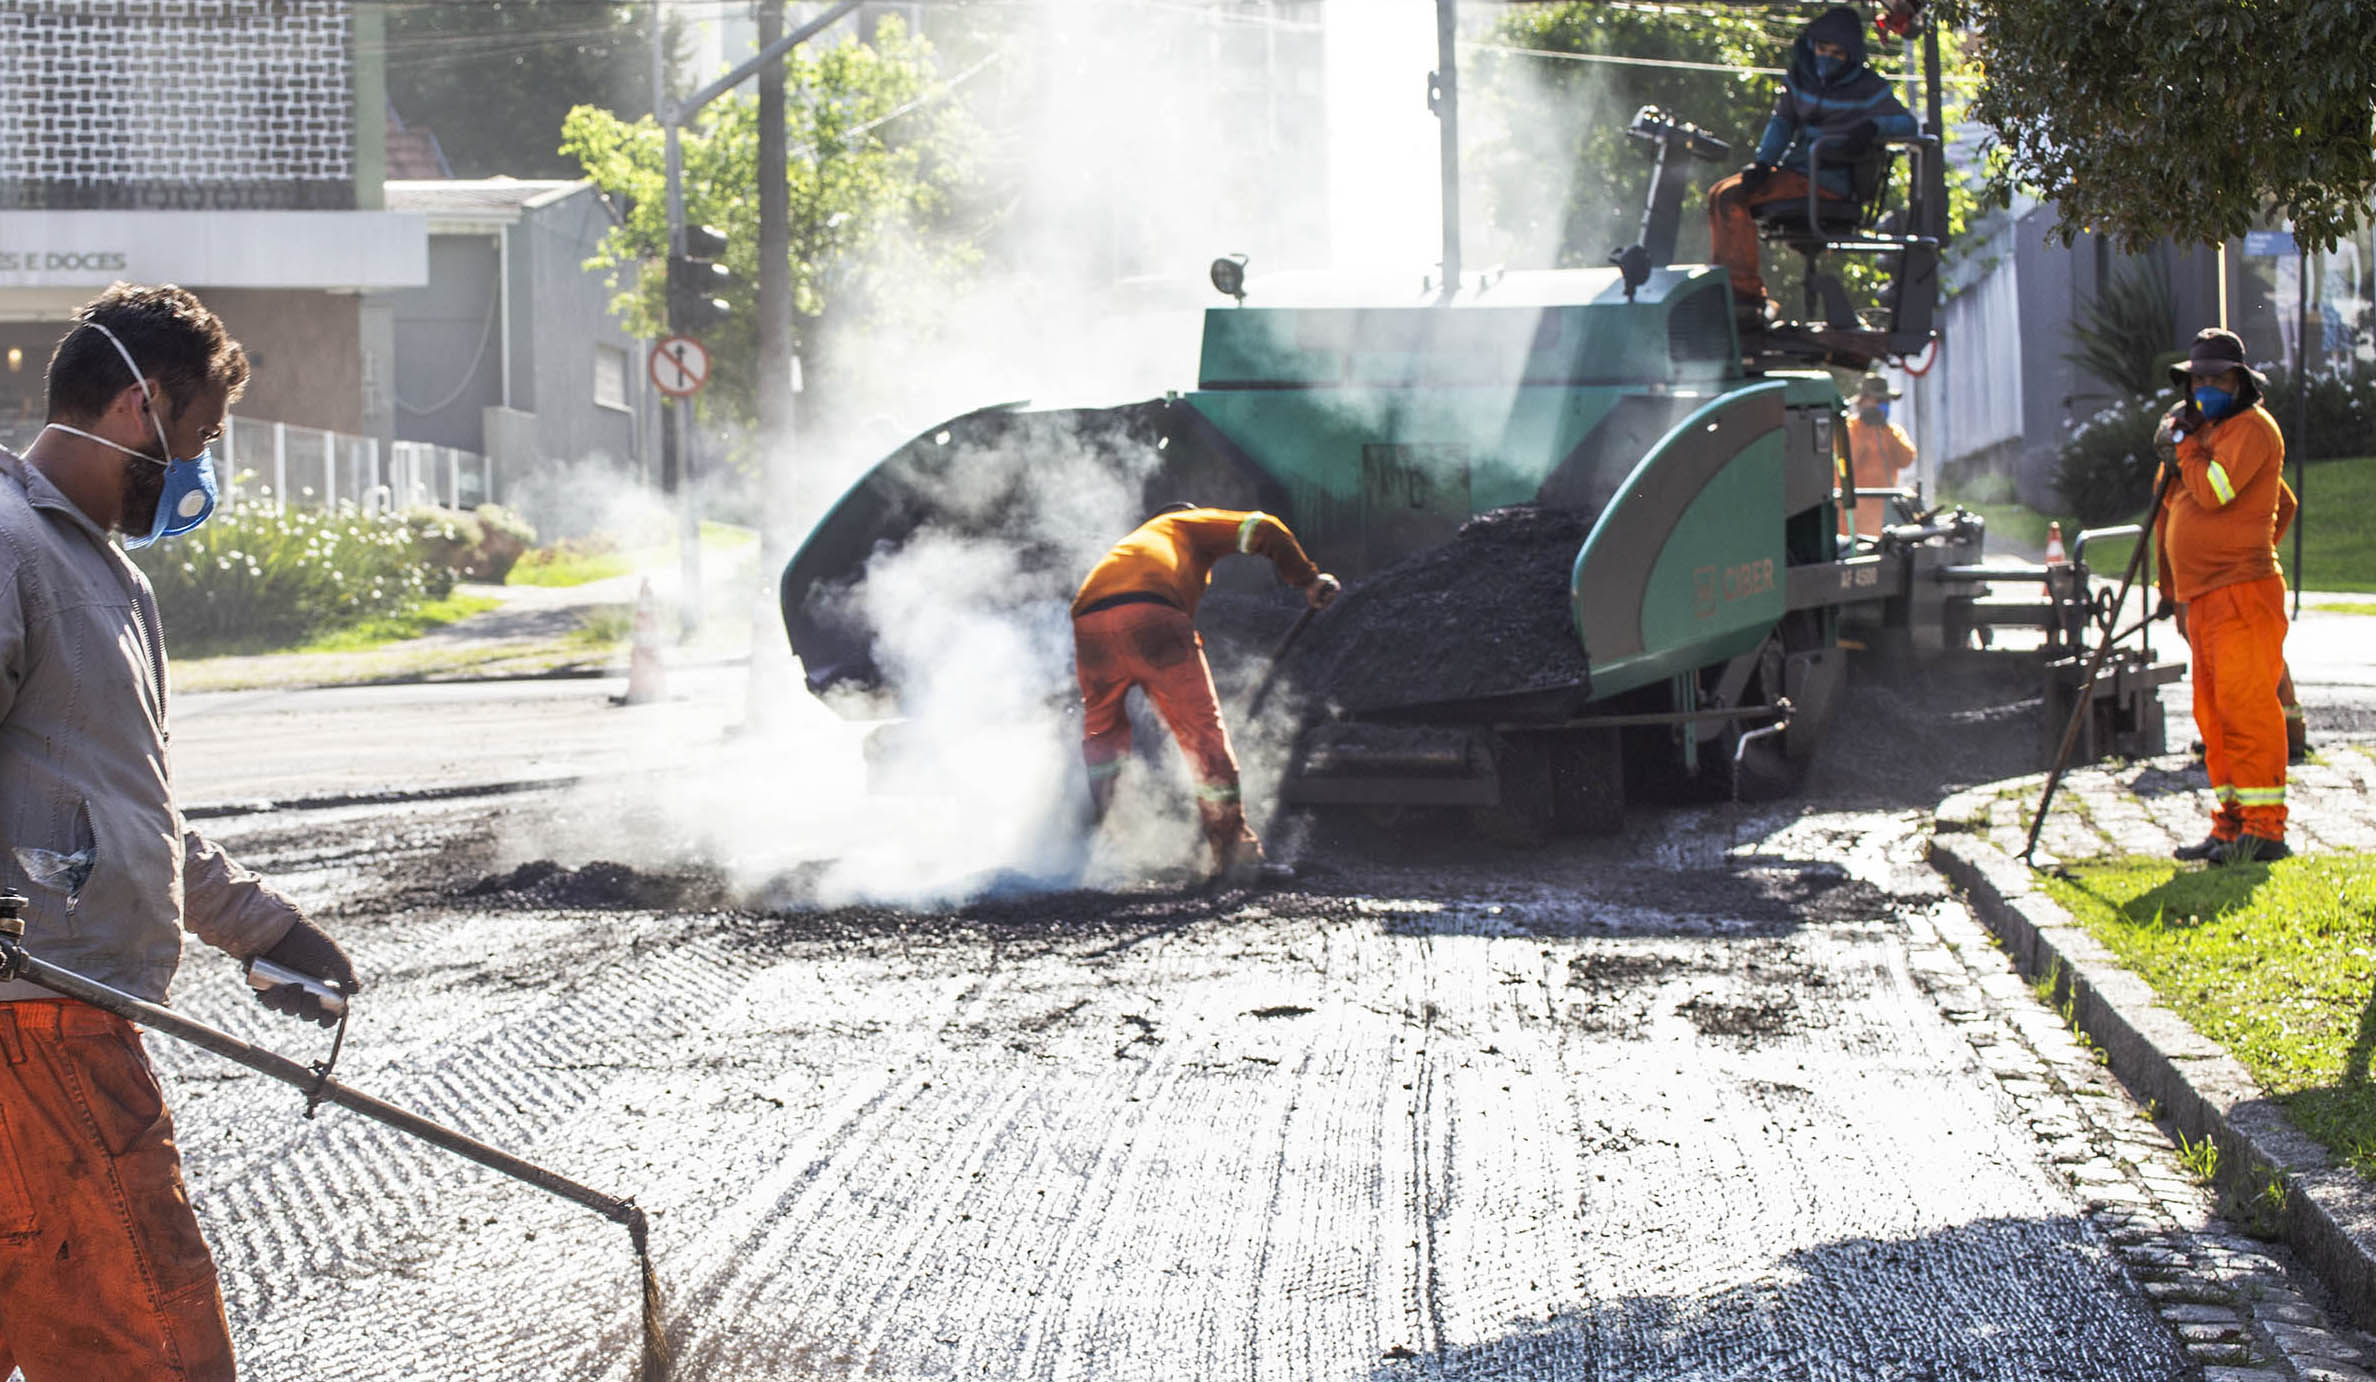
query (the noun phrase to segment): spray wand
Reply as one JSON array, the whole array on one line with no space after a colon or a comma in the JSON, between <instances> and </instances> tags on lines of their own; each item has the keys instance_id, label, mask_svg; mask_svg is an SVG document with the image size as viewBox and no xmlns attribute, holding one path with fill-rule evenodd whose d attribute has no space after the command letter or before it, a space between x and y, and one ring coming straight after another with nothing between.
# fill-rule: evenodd
<instances>
[{"instance_id":1,"label":"spray wand","mask_svg":"<svg viewBox=\"0 0 2376 1382\"><path fill-rule=\"evenodd\" d=\"M26 896L0 891L0 982L18 978L197 1046L307 1092L309 1113L316 1103L335 1103L503 1174L590 1209L627 1228L639 1262L642 1285L642 1382L663 1382L671 1365L662 1324L659 1281L650 1259L646 1213L631 1200L609 1196L416 1114L328 1078L328 1067L309 1067L168 1009L33 956L24 947Z\"/></svg>"}]
</instances>

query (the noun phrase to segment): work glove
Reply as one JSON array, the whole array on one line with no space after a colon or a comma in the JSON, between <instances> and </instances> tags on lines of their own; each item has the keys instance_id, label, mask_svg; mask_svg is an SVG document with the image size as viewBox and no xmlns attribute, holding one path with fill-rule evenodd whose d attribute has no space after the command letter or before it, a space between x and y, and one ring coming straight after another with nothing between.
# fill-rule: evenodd
<instances>
[{"instance_id":1,"label":"work glove","mask_svg":"<svg viewBox=\"0 0 2376 1382\"><path fill-rule=\"evenodd\" d=\"M285 936L260 958L326 982L350 996L360 991L361 983L349 958L331 938L311 922L300 917ZM323 1009L318 999L294 984L258 991L258 1001L270 1010L328 1027L336 1024L338 1018Z\"/></svg>"},{"instance_id":2,"label":"work glove","mask_svg":"<svg viewBox=\"0 0 2376 1382\"><path fill-rule=\"evenodd\" d=\"M2153 622L2176 618L2182 607L2165 593L2158 597L2158 601L2147 622Z\"/></svg>"},{"instance_id":3,"label":"work glove","mask_svg":"<svg viewBox=\"0 0 2376 1382\"><path fill-rule=\"evenodd\" d=\"M1340 583L1333 575L1322 573L1307 587L1305 592L1311 608L1315 610L1325 609L1337 596L1341 589Z\"/></svg>"},{"instance_id":4,"label":"work glove","mask_svg":"<svg viewBox=\"0 0 2376 1382\"><path fill-rule=\"evenodd\" d=\"M1845 159L1861 158L1871 150L1879 133L1878 123L1871 119L1865 119L1850 127L1828 142Z\"/></svg>"},{"instance_id":5,"label":"work glove","mask_svg":"<svg viewBox=\"0 0 2376 1382\"><path fill-rule=\"evenodd\" d=\"M1762 188L1774 172L1774 165L1762 162L1756 162L1744 168L1739 175L1741 187L1747 191L1754 192Z\"/></svg>"},{"instance_id":6,"label":"work glove","mask_svg":"<svg viewBox=\"0 0 2376 1382\"><path fill-rule=\"evenodd\" d=\"M2164 464L2175 462L2177 444L2181 437L2183 429L2180 416L2184 404L2171 407L2159 420L2153 439L2154 451Z\"/></svg>"}]
</instances>

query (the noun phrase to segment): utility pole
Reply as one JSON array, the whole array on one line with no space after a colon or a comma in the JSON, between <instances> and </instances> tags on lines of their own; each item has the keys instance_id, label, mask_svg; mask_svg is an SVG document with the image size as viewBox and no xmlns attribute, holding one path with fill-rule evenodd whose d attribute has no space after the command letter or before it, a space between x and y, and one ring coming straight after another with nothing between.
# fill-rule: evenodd
<instances>
[{"instance_id":1,"label":"utility pole","mask_svg":"<svg viewBox=\"0 0 2376 1382\"><path fill-rule=\"evenodd\" d=\"M663 129L670 262L673 266L686 252L687 240L682 180L681 129L686 120L742 82L773 68L781 91L781 65L788 51L858 9L862 0L842 0L786 36L761 41L760 52L680 101L671 100L666 89L665 26L661 18L662 5L654 3L652 23L654 112ZM674 425L663 425L664 443L676 443L683 591L680 602L684 634L689 639L699 626L700 577L699 526L690 403L669 405ZM780 28L782 13L770 0L761 0L762 13L772 9ZM788 390L788 363L781 368L776 386ZM776 184L785 183L780 162ZM762 382L761 396L764 400L770 385ZM664 448L664 474L671 468Z\"/></svg>"},{"instance_id":2,"label":"utility pole","mask_svg":"<svg viewBox=\"0 0 2376 1382\"><path fill-rule=\"evenodd\" d=\"M746 725L757 728L773 720L790 691L790 656L776 599L774 577L788 561L785 536L792 519L789 484L793 443L788 153L785 63L781 59L765 64L756 74L758 110L756 177L758 187L757 306L761 588L753 592L751 661ZM782 39L785 0L755 0L758 46L764 52Z\"/></svg>"},{"instance_id":3,"label":"utility pole","mask_svg":"<svg viewBox=\"0 0 2376 1382\"><path fill-rule=\"evenodd\" d=\"M1457 0L1436 0L1438 67L1430 76L1429 108L1439 118L1442 231L1442 302L1452 302L1461 289L1462 270L1457 51Z\"/></svg>"}]
</instances>

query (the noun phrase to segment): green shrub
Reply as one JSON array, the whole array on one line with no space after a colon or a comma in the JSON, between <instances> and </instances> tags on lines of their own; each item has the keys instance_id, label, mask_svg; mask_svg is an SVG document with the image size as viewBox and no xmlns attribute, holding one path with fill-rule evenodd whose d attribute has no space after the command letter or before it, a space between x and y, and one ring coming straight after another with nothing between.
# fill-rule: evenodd
<instances>
[{"instance_id":1,"label":"green shrub","mask_svg":"<svg viewBox=\"0 0 2376 1382\"><path fill-rule=\"evenodd\" d=\"M2054 484L2066 507L2085 525L2092 527L2138 520L2152 501L2156 466L2153 438L2160 417L2172 401L2153 394L2113 404L2080 423L2058 450Z\"/></svg>"},{"instance_id":2,"label":"green shrub","mask_svg":"<svg viewBox=\"0 0 2376 1382\"><path fill-rule=\"evenodd\" d=\"M2297 454L2306 461L2366 455L2371 449L2371 439L2376 437L2376 370L2339 373L2310 372L2306 428L2297 427L2298 398L2293 378L2282 368L2271 370L2264 402L2286 436L2289 461Z\"/></svg>"},{"instance_id":3,"label":"green shrub","mask_svg":"<svg viewBox=\"0 0 2376 1382\"><path fill-rule=\"evenodd\" d=\"M454 573L459 571L470 553L480 545L485 535L475 515L437 507L421 507L404 511L397 520L409 534L415 550L421 559L446 572L449 586Z\"/></svg>"},{"instance_id":4,"label":"green shrub","mask_svg":"<svg viewBox=\"0 0 2376 1382\"><path fill-rule=\"evenodd\" d=\"M466 556L459 571L471 579L499 584L504 582L515 564L536 542L536 529L516 512L495 504L481 504L472 514L483 534L479 542Z\"/></svg>"},{"instance_id":5,"label":"green shrub","mask_svg":"<svg viewBox=\"0 0 2376 1382\"><path fill-rule=\"evenodd\" d=\"M352 508L277 511L261 504L229 505L199 529L130 554L154 587L169 641L177 651L258 650L288 646L362 620L404 613L451 590L451 572L420 557L409 525L401 520L365 516Z\"/></svg>"}]
</instances>

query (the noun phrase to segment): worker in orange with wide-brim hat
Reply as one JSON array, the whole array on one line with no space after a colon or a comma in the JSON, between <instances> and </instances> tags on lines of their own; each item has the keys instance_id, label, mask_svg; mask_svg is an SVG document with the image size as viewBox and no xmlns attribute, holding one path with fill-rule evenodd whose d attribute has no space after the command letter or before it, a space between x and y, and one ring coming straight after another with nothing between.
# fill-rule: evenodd
<instances>
[{"instance_id":1,"label":"worker in orange with wide-brim hat","mask_svg":"<svg viewBox=\"0 0 2376 1382\"><path fill-rule=\"evenodd\" d=\"M2171 378L2189 396L2172 417L2177 474L2155 519L2161 597L2186 608L2196 723L2204 741L2206 768L2218 803L2207 838L2174 851L2176 857L2227 865L2286 858L2286 729L2277 689L2284 669L2285 585L2274 543L2285 444L2277 422L2260 403L2266 380L2246 363L2241 339L2222 328L2198 332L2186 363L2171 366Z\"/></svg>"},{"instance_id":2,"label":"worker in orange with wide-brim hat","mask_svg":"<svg viewBox=\"0 0 2376 1382\"><path fill-rule=\"evenodd\" d=\"M1857 491L1900 488L1903 475L1917 463L1914 445L1902 427L1889 419L1889 403L1902 395L1879 373L1869 373L1861 380L1845 426L1849 443L1851 486ZM1856 497L1853 506L1855 535L1870 539L1885 527L1887 499L1880 497Z\"/></svg>"}]
</instances>

